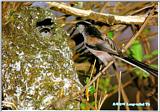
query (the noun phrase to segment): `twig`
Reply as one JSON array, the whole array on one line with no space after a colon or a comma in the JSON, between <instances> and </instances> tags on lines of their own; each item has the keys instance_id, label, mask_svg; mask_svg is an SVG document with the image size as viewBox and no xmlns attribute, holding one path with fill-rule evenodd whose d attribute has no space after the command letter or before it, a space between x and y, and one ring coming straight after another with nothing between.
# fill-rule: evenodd
<instances>
[{"instance_id":1,"label":"twig","mask_svg":"<svg viewBox=\"0 0 160 112\"><path fill-rule=\"evenodd\" d=\"M134 15L144 10L149 9L154 7L153 3L152 5L149 5L139 9L134 11L135 12L132 12L128 15Z\"/></svg>"},{"instance_id":2,"label":"twig","mask_svg":"<svg viewBox=\"0 0 160 112\"><path fill-rule=\"evenodd\" d=\"M100 110L103 103L100 102L103 102L102 95L101 93L100 96L98 104L98 110ZM107 93L107 95L108 95L108 94Z\"/></svg>"},{"instance_id":3,"label":"twig","mask_svg":"<svg viewBox=\"0 0 160 112\"><path fill-rule=\"evenodd\" d=\"M92 84L94 83L92 82L95 82L102 74L103 73L113 64L113 61L109 62L107 66L93 78L90 82L81 89L82 90L72 95L72 96L75 100L77 96L78 98L80 94L81 95L86 89L86 88Z\"/></svg>"},{"instance_id":4,"label":"twig","mask_svg":"<svg viewBox=\"0 0 160 112\"><path fill-rule=\"evenodd\" d=\"M88 96L89 92L88 94L89 90L88 91L89 87L88 89L89 85L88 85L92 78L92 77L94 70L96 62L96 58L94 61L94 63L92 67L90 77L88 82L86 86L88 86L86 89L86 93L87 101L89 101L89 94Z\"/></svg>"},{"instance_id":5,"label":"twig","mask_svg":"<svg viewBox=\"0 0 160 112\"><path fill-rule=\"evenodd\" d=\"M112 25L115 24L120 24L118 23L127 24L142 24L144 21L146 17L145 15L133 16L121 16L110 14L101 13L92 11L93 10L84 10L71 7L61 3L55 2L46 2L50 8L54 10L59 11L66 14L77 16L89 19L101 22Z\"/></svg>"},{"instance_id":6,"label":"twig","mask_svg":"<svg viewBox=\"0 0 160 112\"><path fill-rule=\"evenodd\" d=\"M94 62L91 72L90 78L89 81L90 82L93 75L94 70L96 62L96 58L94 61Z\"/></svg>"},{"instance_id":7,"label":"twig","mask_svg":"<svg viewBox=\"0 0 160 112\"><path fill-rule=\"evenodd\" d=\"M121 52L124 52L131 46L134 41L140 34L143 30L147 24L150 18L150 16L152 16L154 11L154 7L150 12L148 16L146 18L143 24L138 32L131 38L127 44L124 49L125 50Z\"/></svg>"},{"instance_id":8,"label":"twig","mask_svg":"<svg viewBox=\"0 0 160 112\"><path fill-rule=\"evenodd\" d=\"M123 87L121 87L122 97L125 103L129 103L129 100L127 96L125 91L124 91ZM130 110L130 109L126 104L125 106L126 110Z\"/></svg>"},{"instance_id":9,"label":"twig","mask_svg":"<svg viewBox=\"0 0 160 112\"><path fill-rule=\"evenodd\" d=\"M122 93L122 97L125 103L128 103L129 101L129 100L122 86L120 86L124 84L121 84L120 79L121 75L121 73L116 75L117 76L117 80L119 84L120 82L119 88L119 92ZM125 104L126 110L130 110L128 106L126 105ZM118 76L119 74L120 76Z\"/></svg>"},{"instance_id":10,"label":"twig","mask_svg":"<svg viewBox=\"0 0 160 112\"><path fill-rule=\"evenodd\" d=\"M100 13L103 13L105 9L108 5L108 3L105 3L103 7L101 8Z\"/></svg>"},{"instance_id":11,"label":"twig","mask_svg":"<svg viewBox=\"0 0 160 112\"><path fill-rule=\"evenodd\" d=\"M91 85L91 84L97 80L97 78L99 78L102 74L103 73L113 64L113 61L110 61L112 62L108 62L110 63L100 72L88 83L90 84L88 84L81 89L82 94L83 93L87 87Z\"/></svg>"},{"instance_id":12,"label":"twig","mask_svg":"<svg viewBox=\"0 0 160 112\"><path fill-rule=\"evenodd\" d=\"M140 100L141 92L138 90L136 94L136 103L140 103ZM142 107L138 106L138 108L137 106L138 110L142 110Z\"/></svg>"},{"instance_id":13,"label":"twig","mask_svg":"<svg viewBox=\"0 0 160 112\"><path fill-rule=\"evenodd\" d=\"M97 104L98 106L97 100L98 88L99 82L99 78L98 78L96 83L96 87L95 98L95 107L97 111Z\"/></svg>"},{"instance_id":14,"label":"twig","mask_svg":"<svg viewBox=\"0 0 160 112\"><path fill-rule=\"evenodd\" d=\"M121 71L118 75L118 90L119 88L118 93L118 102L120 105L121 97ZM120 106L119 104L117 110L120 110Z\"/></svg>"},{"instance_id":15,"label":"twig","mask_svg":"<svg viewBox=\"0 0 160 112\"><path fill-rule=\"evenodd\" d=\"M117 87L113 92L110 93L105 95L102 100L100 106L99 104L99 108L100 110L105 100L110 97L114 94L117 93L118 89ZM133 78L124 84L123 83L122 88L124 88L128 86L128 85L132 83L132 81L137 77L133 77Z\"/></svg>"}]
</instances>

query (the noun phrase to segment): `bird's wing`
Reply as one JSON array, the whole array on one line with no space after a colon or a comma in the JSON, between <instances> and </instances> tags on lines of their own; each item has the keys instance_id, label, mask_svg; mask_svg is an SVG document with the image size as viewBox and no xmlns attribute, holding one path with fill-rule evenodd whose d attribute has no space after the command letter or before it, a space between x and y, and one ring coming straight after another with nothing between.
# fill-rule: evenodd
<instances>
[{"instance_id":1,"label":"bird's wing","mask_svg":"<svg viewBox=\"0 0 160 112\"><path fill-rule=\"evenodd\" d=\"M88 47L89 51L99 58L104 64L106 64L110 61L114 59L114 58L119 59L124 62L136 67L148 73L150 73L157 77L158 72L159 71L152 68L148 65L138 61L132 58L130 58L126 56L124 56L120 54L119 53L114 45L115 45L112 41L108 40L109 41L98 40L98 41L94 46L88 45Z\"/></svg>"},{"instance_id":2,"label":"bird's wing","mask_svg":"<svg viewBox=\"0 0 160 112\"><path fill-rule=\"evenodd\" d=\"M115 55L119 55L117 51L117 49L115 45L112 40L108 39L106 41L99 39L95 38L95 41L93 45L92 43L94 42L91 43L91 42L86 42L86 45L91 48L97 50L105 52L108 52L106 53L113 55L111 54ZM93 40L94 37L92 37L92 40ZM90 41L91 41L91 39L89 40ZM90 43L92 44L88 44Z\"/></svg>"},{"instance_id":3,"label":"bird's wing","mask_svg":"<svg viewBox=\"0 0 160 112\"><path fill-rule=\"evenodd\" d=\"M107 65L109 61L110 62L111 60L115 60L113 59L115 58L106 52L98 50L93 49L89 47L87 47L88 50L98 58L105 64L103 65Z\"/></svg>"}]
</instances>

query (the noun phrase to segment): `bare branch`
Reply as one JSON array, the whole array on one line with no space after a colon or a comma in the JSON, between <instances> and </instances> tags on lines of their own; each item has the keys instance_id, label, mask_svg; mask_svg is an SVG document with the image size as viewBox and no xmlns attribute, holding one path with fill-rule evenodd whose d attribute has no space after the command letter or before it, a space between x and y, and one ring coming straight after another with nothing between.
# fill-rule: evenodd
<instances>
[{"instance_id":1,"label":"bare branch","mask_svg":"<svg viewBox=\"0 0 160 112\"><path fill-rule=\"evenodd\" d=\"M120 16L111 14L107 14L91 11L93 10L84 10L71 7L61 3L55 2L46 2L49 6L50 8L63 13L71 15L78 16L89 19L105 23L110 24L110 25L122 23L123 24L142 24L145 20L146 16L145 15L133 16Z\"/></svg>"},{"instance_id":2,"label":"bare branch","mask_svg":"<svg viewBox=\"0 0 160 112\"><path fill-rule=\"evenodd\" d=\"M148 23L148 22L150 18L153 14L154 12L154 7L150 12L150 13L146 18L143 24L140 29L129 41L125 47L125 49L121 52L124 52L131 46L134 41L140 34L144 29Z\"/></svg>"}]
</instances>

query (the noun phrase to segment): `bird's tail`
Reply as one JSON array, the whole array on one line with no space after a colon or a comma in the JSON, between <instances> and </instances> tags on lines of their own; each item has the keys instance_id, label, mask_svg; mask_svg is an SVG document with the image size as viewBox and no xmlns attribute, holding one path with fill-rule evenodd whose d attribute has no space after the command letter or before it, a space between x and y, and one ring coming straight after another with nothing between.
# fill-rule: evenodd
<instances>
[{"instance_id":1,"label":"bird's tail","mask_svg":"<svg viewBox=\"0 0 160 112\"><path fill-rule=\"evenodd\" d=\"M144 71L145 72L147 72L155 76L156 77L158 77L158 70L155 69L150 67L150 66L139 61L129 57L125 57L124 55L124 57L116 56L115 57L127 63L140 69Z\"/></svg>"}]
</instances>

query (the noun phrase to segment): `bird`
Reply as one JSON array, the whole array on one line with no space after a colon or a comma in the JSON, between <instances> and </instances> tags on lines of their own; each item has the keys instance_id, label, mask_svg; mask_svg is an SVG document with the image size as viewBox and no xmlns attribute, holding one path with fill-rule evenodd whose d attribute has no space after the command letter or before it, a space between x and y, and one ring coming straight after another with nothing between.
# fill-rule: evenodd
<instances>
[{"instance_id":1,"label":"bird","mask_svg":"<svg viewBox=\"0 0 160 112\"><path fill-rule=\"evenodd\" d=\"M123 53L122 54L122 50L118 48L114 41L109 38L104 38L101 32L91 23L87 21L81 21L77 22L70 35L70 36L74 36L73 35L76 29L83 37L84 39L84 41L76 47L77 52L82 52L82 54L89 52L93 54L95 56L105 65L106 65L111 61L115 61L117 59L129 64L137 68L138 68L147 73L149 73L156 77L158 77L158 70L152 68L148 65L135 59L128 56Z\"/></svg>"}]
</instances>

